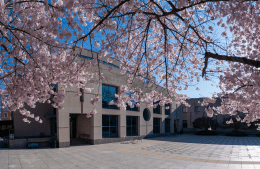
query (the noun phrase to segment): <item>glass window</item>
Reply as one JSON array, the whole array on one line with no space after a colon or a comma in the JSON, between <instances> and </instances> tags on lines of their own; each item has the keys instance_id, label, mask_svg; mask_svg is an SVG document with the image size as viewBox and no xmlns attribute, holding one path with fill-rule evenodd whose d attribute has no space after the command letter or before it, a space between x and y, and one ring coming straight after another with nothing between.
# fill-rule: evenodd
<instances>
[{"instance_id":1,"label":"glass window","mask_svg":"<svg viewBox=\"0 0 260 169\"><path fill-rule=\"evenodd\" d=\"M114 138L118 137L118 116L116 115L102 115L102 137L105 138Z\"/></svg>"},{"instance_id":2,"label":"glass window","mask_svg":"<svg viewBox=\"0 0 260 169\"><path fill-rule=\"evenodd\" d=\"M153 134L157 134L160 133L160 118L153 118Z\"/></svg>"},{"instance_id":3,"label":"glass window","mask_svg":"<svg viewBox=\"0 0 260 169\"><path fill-rule=\"evenodd\" d=\"M165 104L165 115L170 115L171 105L172 104L167 103L169 104ZM167 110L167 108L168 108L168 109Z\"/></svg>"},{"instance_id":4,"label":"glass window","mask_svg":"<svg viewBox=\"0 0 260 169\"><path fill-rule=\"evenodd\" d=\"M156 114L160 114L161 106L160 108L159 101L155 102L154 101L154 106L156 104L157 105L156 108L153 108L153 113Z\"/></svg>"},{"instance_id":5,"label":"glass window","mask_svg":"<svg viewBox=\"0 0 260 169\"><path fill-rule=\"evenodd\" d=\"M126 130L127 130L126 132L127 136L134 136L138 135L138 130L137 132L138 126L138 117L134 116L126 116L127 126Z\"/></svg>"},{"instance_id":6,"label":"glass window","mask_svg":"<svg viewBox=\"0 0 260 169\"><path fill-rule=\"evenodd\" d=\"M110 123L110 126L117 126L117 116L113 115L112 117L112 114L109 118L111 119L109 119Z\"/></svg>"},{"instance_id":7,"label":"glass window","mask_svg":"<svg viewBox=\"0 0 260 169\"><path fill-rule=\"evenodd\" d=\"M170 131L170 119L165 119L165 133L171 132Z\"/></svg>"},{"instance_id":8,"label":"glass window","mask_svg":"<svg viewBox=\"0 0 260 169\"><path fill-rule=\"evenodd\" d=\"M127 103L127 105L126 110L133 111L138 111L138 107L134 106L136 105L136 102L133 100L131 100L133 106L130 107ZM130 97L131 97L132 94L134 94L134 92L130 93L132 92L129 92L125 94Z\"/></svg>"},{"instance_id":9,"label":"glass window","mask_svg":"<svg viewBox=\"0 0 260 169\"><path fill-rule=\"evenodd\" d=\"M53 88L53 92L54 91L58 90L56 88L56 84L52 84Z\"/></svg>"},{"instance_id":10,"label":"glass window","mask_svg":"<svg viewBox=\"0 0 260 169\"><path fill-rule=\"evenodd\" d=\"M109 126L109 117L105 115L103 115L102 118L102 126Z\"/></svg>"},{"instance_id":11,"label":"glass window","mask_svg":"<svg viewBox=\"0 0 260 169\"><path fill-rule=\"evenodd\" d=\"M183 126L183 128L187 128L187 120L182 120Z\"/></svg>"},{"instance_id":12,"label":"glass window","mask_svg":"<svg viewBox=\"0 0 260 169\"><path fill-rule=\"evenodd\" d=\"M200 111L200 107L199 106L195 106L194 110L195 112L199 112Z\"/></svg>"},{"instance_id":13,"label":"glass window","mask_svg":"<svg viewBox=\"0 0 260 169\"><path fill-rule=\"evenodd\" d=\"M187 107L182 107L182 112L184 113L188 112Z\"/></svg>"},{"instance_id":14,"label":"glass window","mask_svg":"<svg viewBox=\"0 0 260 169\"><path fill-rule=\"evenodd\" d=\"M115 95L117 92L117 88L112 86L104 85L102 85L102 108L114 109L118 109L119 108L115 105L109 105L108 103L112 101L112 99L115 103L117 99L116 97L115 99Z\"/></svg>"},{"instance_id":15,"label":"glass window","mask_svg":"<svg viewBox=\"0 0 260 169\"><path fill-rule=\"evenodd\" d=\"M150 113L149 109L145 108L143 112L143 117L145 121L149 121L150 119Z\"/></svg>"},{"instance_id":16,"label":"glass window","mask_svg":"<svg viewBox=\"0 0 260 169\"><path fill-rule=\"evenodd\" d=\"M91 57L80 55L77 56L85 59L92 60L94 59Z\"/></svg>"},{"instance_id":17,"label":"glass window","mask_svg":"<svg viewBox=\"0 0 260 169\"><path fill-rule=\"evenodd\" d=\"M4 107L4 111L7 111L7 107Z\"/></svg>"},{"instance_id":18,"label":"glass window","mask_svg":"<svg viewBox=\"0 0 260 169\"><path fill-rule=\"evenodd\" d=\"M8 113L4 113L4 117L8 117Z\"/></svg>"}]
</instances>

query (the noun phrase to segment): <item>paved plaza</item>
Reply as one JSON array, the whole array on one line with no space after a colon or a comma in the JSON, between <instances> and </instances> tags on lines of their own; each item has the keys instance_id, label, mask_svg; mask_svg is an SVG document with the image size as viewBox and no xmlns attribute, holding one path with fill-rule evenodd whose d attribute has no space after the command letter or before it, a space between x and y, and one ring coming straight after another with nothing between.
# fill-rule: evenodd
<instances>
[{"instance_id":1,"label":"paved plaza","mask_svg":"<svg viewBox=\"0 0 260 169\"><path fill-rule=\"evenodd\" d=\"M97 145L91 145L75 146L67 148L51 149L17 149L13 150L9 149L0 149L0 169L26 169L30 168L39 169L98 169L96 168L105 169L113 168L116 169L135 169L133 168L148 169L158 168L167 169L238 169L260 169L260 137L241 137L219 136L200 136L185 134L181 135L176 135L168 137L161 137L150 139L144 139L141 141L132 143L128 142L113 143Z\"/></svg>"}]
</instances>

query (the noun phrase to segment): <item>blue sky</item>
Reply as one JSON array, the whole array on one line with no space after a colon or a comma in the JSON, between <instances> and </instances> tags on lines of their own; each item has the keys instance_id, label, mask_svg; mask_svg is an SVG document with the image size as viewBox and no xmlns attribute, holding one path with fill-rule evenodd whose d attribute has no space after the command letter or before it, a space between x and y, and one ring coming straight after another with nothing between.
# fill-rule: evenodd
<instances>
[{"instance_id":1,"label":"blue sky","mask_svg":"<svg viewBox=\"0 0 260 169\"><path fill-rule=\"evenodd\" d=\"M215 85L218 85L218 79L216 78L210 81L207 81L203 79L196 85L195 86L191 86L186 90L179 91L178 94L185 94L189 97L192 98L207 97L211 97L214 92L221 92L221 90ZM201 90L196 90L196 88L197 87ZM211 86L212 83L215 86Z\"/></svg>"}]
</instances>

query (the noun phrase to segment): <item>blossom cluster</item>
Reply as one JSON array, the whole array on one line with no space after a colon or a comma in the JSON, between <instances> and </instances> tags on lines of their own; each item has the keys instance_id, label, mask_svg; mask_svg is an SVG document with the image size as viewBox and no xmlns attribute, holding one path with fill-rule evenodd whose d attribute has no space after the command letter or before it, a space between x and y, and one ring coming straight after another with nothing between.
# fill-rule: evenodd
<instances>
[{"instance_id":1,"label":"blossom cluster","mask_svg":"<svg viewBox=\"0 0 260 169\"><path fill-rule=\"evenodd\" d=\"M214 110L210 108L205 110L211 117L214 112L234 115L237 111L248 113L243 120L247 122L254 121L260 118L259 105L260 97L259 72L258 67L250 65L251 62L259 60L259 49L260 1L211 1L203 0L149 1L145 2L138 0L116 0L102 1L98 0L78 1L68 0L30 1L14 0L8 1L0 0L0 49L1 61L0 74L5 90L0 89L0 94L6 107L12 111L19 109L22 114L29 118L35 117L22 109L25 104L34 108L37 102L44 103L53 101L53 107L63 109L61 105L66 98L65 88L68 86L80 88L90 91L92 90L86 87L87 83L98 84L104 80L100 66L99 58L104 57L107 62L112 64L114 59L120 62L121 75L127 76L127 81L116 96L117 100L114 104L126 110L126 104L132 106L132 99L140 106L141 102L146 102L151 107L155 107L154 101L159 105L170 103L174 100L177 104L185 104L186 95L178 93L199 82L202 71L212 74L216 73L219 77L219 88L223 91L214 97L227 98L220 107ZM204 71L208 63L204 54L212 51L231 56L237 56L250 59L250 63L244 64L230 60L225 65L223 59L220 59ZM92 50L97 49L99 53L98 58L79 60L76 54L76 47L81 52L84 46ZM91 99L91 104L95 105L100 99L96 97ZM214 99L207 98L204 103L213 103ZM53 89L53 84L59 84L59 90ZM137 81L142 83L143 87L136 87ZM99 68L98 72L89 71L93 68ZM95 109L87 115L96 114ZM232 41L227 39L230 33L232 37ZM74 97L79 97L82 93L77 93ZM206 75L204 79L209 80L210 76ZM129 92L134 93L130 96L125 94ZM113 73L111 65L108 70ZM36 121L43 122L38 117ZM26 117L25 122L30 122ZM155 80L154 75L159 77ZM222 32L217 32L218 28ZM200 90L197 86L196 90Z\"/></svg>"}]
</instances>

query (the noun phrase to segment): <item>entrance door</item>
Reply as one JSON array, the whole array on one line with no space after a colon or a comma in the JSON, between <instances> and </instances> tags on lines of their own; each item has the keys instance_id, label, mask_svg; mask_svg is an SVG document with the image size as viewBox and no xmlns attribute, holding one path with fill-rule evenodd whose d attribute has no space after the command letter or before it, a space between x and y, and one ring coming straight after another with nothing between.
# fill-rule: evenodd
<instances>
[{"instance_id":1,"label":"entrance door","mask_svg":"<svg viewBox=\"0 0 260 169\"><path fill-rule=\"evenodd\" d=\"M70 117L70 137L72 138L76 138L76 117L75 116L73 117L74 116Z\"/></svg>"}]
</instances>

